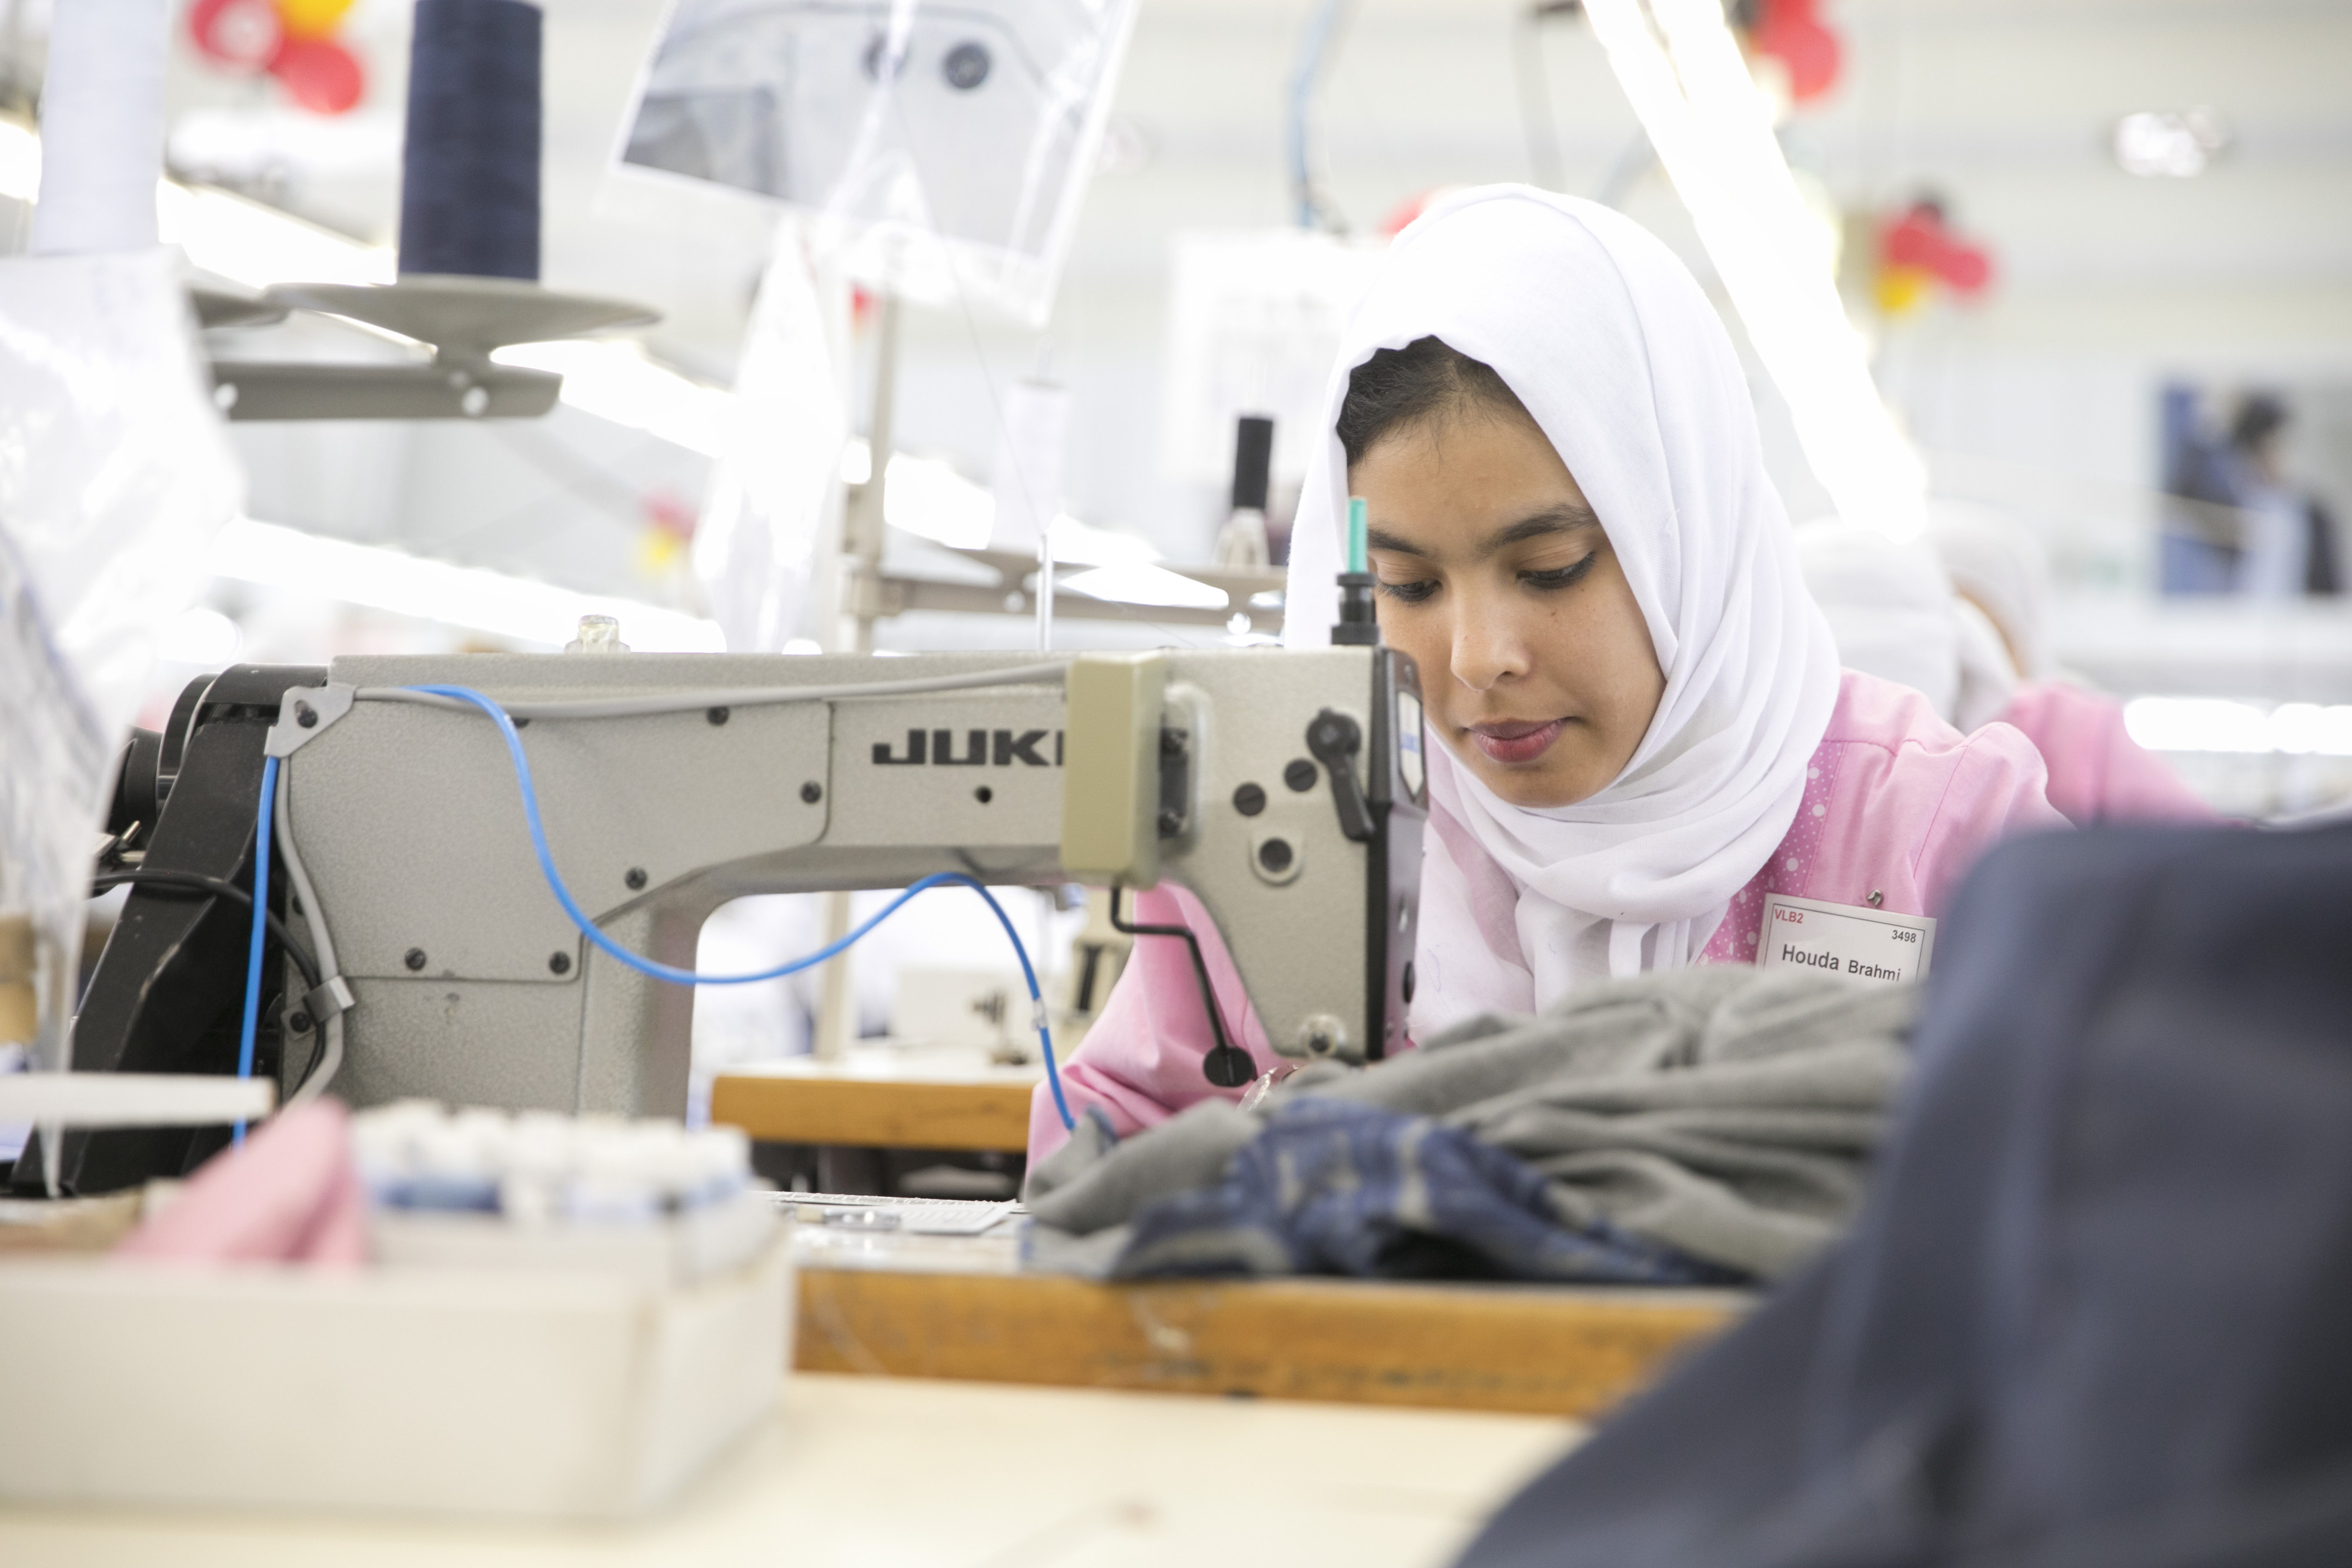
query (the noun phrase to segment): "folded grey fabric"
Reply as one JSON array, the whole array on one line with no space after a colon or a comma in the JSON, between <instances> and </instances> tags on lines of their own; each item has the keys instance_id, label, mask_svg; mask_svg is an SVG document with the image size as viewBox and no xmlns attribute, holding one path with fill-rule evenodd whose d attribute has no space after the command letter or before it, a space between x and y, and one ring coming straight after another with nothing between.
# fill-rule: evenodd
<instances>
[{"instance_id":1,"label":"folded grey fabric","mask_svg":"<svg viewBox=\"0 0 2352 1568\"><path fill-rule=\"evenodd\" d=\"M1099 1233L1129 1224L1154 1200L1217 1186L1276 1108L1322 1098L1433 1120L1522 1160L1546 1178L1549 1208L1563 1226L1666 1249L1717 1268L1767 1280L1785 1275L1832 1239L1854 1213L1893 1092L1904 1071L1916 991L1805 973L1721 965L1654 973L1583 986L1543 1016L1475 1019L1392 1061L1359 1071L1309 1069L1283 1084L1257 1113L1210 1102L1120 1144L1097 1125L1041 1166L1031 1180L1034 1263L1121 1274L1120 1254Z\"/></svg>"},{"instance_id":2,"label":"folded grey fabric","mask_svg":"<svg viewBox=\"0 0 2352 1568\"><path fill-rule=\"evenodd\" d=\"M1144 1203L1171 1193L1204 1187L1219 1180L1234 1153L1258 1134L1259 1118L1230 1103L1214 1100L1200 1102L1157 1127L1121 1144L1096 1107L1089 1106L1069 1142L1039 1165L1026 1184L1025 1203L1039 1223L1079 1235L1127 1222Z\"/></svg>"}]
</instances>

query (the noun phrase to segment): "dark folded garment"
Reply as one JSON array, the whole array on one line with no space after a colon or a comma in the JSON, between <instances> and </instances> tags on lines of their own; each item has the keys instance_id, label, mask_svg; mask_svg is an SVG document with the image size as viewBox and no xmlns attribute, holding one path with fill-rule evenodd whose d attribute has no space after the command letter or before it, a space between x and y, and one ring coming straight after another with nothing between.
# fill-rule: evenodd
<instances>
[{"instance_id":1,"label":"dark folded garment","mask_svg":"<svg viewBox=\"0 0 2352 1568\"><path fill-rule=\"evenodd\" d=\"M1726 1283L1740 1276L1621 1234L1604 1222L1571 1229L1555 1211L1546 1177L1517 1157L1434 1120L1332 1099L1298 1098L1276 1108L1258 1134L1238 1151L1219 1185L1151 1201L1139 1212L1109 1272L1118 1278L1209 1275L1335 1274L1382 1278L1461 1277L1675 1284Z\"/></svg>"},{"instance_id":2,"label":"dark folded garment","mask_svg":"<svg viewBox=\"0 0 2352 1568\"><path fill-rule=\"evenodd\" d=\"M1798 1275L1736 1330L1688 1361L1503 1509L1462 1561L1465 1568L2318 1568L2352 1563L2352 1352L2343 1312L2352 1294L2352 828L2297 832L2116 829L2053 836L1997 850L1968 883L1945 925L1917 1031L1918 1071L1852 1238Z\"/></svg>"}]
</instances>

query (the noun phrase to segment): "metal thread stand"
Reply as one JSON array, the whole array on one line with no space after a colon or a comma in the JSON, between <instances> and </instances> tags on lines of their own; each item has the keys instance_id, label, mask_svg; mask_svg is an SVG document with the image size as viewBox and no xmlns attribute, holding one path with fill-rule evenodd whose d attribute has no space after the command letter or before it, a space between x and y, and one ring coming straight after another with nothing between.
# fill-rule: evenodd
<instances>
[{"instance_id":1,"label":"metal thread stand","mask_svg":"<svg viewBox=\"0 0 2352 1568\"><path fill-rule=\"evenodd\" d=\"M884 296L877 303L876 374L868 434L869 467L866 480L856 488L844 512L844 601L850 626L850 652L872 653L875 622L888 611L883 598L882 562L886 536L885 505L888 461L893 446L893 416L901 307L895 298ZM819 1060L839 1060L860 1035L852 952L845 950L823 967L821 997L812 1048ZM836 890L825 895L824 941L827 946L846 936L852 924L852 894Z\"/></svg>"}]
</instances>

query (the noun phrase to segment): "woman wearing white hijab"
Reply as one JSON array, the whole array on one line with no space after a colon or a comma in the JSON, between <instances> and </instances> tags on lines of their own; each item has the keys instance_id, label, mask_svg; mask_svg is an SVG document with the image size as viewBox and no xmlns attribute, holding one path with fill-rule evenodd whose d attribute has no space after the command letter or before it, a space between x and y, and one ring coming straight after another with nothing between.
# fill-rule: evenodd
<instances>
[{"instance_id":1,"label":"woman wearing white hijab","mask_svg":"<svg viewBox=\"0 0 2352 1568\"><path fill-rule=\"evenodd\" d=\"M1977 605L1959 594L1936 553L1924 543L1898 541L1880 529L1830 517L1800 526L1794 534L1805 584L1830 623L1842 664L1920 691L1938 716L1965 733L2001 718L2019 685L2018 673L1998 627Z\"/></svg>"},{"instance_id":2,"label":"woman wearing white hijab","mask_svg":"<svg viewBox=\"0 0 2352 1568\"><path fill-rule=\"evenodd\" d=\"M2005 832L2064 825L2042 798L2041 760L2013 731L1963 738L1907 689L1839 669L1829 631L1803 588L1781 504L1763 471L1747 387L1721 322L1684 267L1638 225L1598 205L1513 185L1465 191L1438 203L1399 236L1347 331L1328 393L1328 435L1309 473L1294 531L1286 642L1320 646L1335 616L1345 497L1366 497L1383 638L1418 664L1429 722L1430 798L1410 1032L1420 1039L1482 1011L1534 1012L1585 979L1701 962L1754 962L1764 897L1775 893L1906 914L1935 914L1977 853ZM1201 1069L1210 1033L1181 943L1143 941L1064 1078L1073 1100L1100 1105L1123 1134L1215 1093ZM1140 915L1200 931L1221 1006L1261 1071L1279 1069L1203 908L1186 893L1167 885L1138 898ZM1033 1157L1062 1142L1060 1122L1041 1092L1033 1119Z\"/></svg>"},{"instance_id":3,"label":"woman wearing white hijab","mask_svg":"<svg viewBox=\"0 0 2352 1568\"><path fill-rule=\"evenodd\" d=\"M1999 664L2006 674L1999 687L1999 703L1988 710L1965 708L1954 717L1960 728L1972 729L1981 712L2021 730L2041 751L2049 771L2047 793L2052 804L2078 825L2123 821L2211 821L2219 817L2165 761L2130 738L2118 701L2064 678L2049 652L2046 632L2050 563L2040 541L2018 521L1991 507L1939 499L1931 503L1926 539L1949 575L1964 625L1973 617L1990 630L1995 645L1978 664Z\"/></svg>"}]
</instances>

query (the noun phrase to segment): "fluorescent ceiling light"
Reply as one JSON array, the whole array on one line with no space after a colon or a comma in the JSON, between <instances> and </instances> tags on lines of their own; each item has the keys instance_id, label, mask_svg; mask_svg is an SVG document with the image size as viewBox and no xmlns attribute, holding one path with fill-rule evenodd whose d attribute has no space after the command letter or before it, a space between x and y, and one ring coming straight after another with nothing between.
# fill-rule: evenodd
<instances>
[{"instance_id":1,"label":"fluorescent ceiling light","mask_svg":"<svg viewBox=\"0 0 2352 1568\"><path fill-rule=\"evenodd\" d=\"M2126 727L2133 741L2153 751L2352 757L2352 706L2289 702L2266 710L2258 705L2219 699L2151 696L2134 699L2125 706Z\"/></svg>"},{"instance_id":2,"label":"fluorescent ceiling light","mask_svg":"<svg viewBox=\"0 0 2352 1568\"><path fill-rule=\"evenodd\" d=\"M1226 608L1230 597L1223 591L1167 570L1146 564L1125 564L1094 568L1058 580L1057 588L1103 601L1140 605L1217 610Z\"/></svg>"},{"instance_id":3,"label":"fluorescent ceiling light","mask_svg":"<svg viewBox=\"0 0 2352 1568\"><path fill-rule=\"evenodd\" d=\"M520 642L558 648L573 638L582 615L611 615L620 622L623 640L635 652L723 652L725 639L715 622L663 607L559 588L551 584L412 556L401 550L335 539L242 517L227 525L215 538L211 565L220 577L490 633Z\"/></svg>"},{"instance_id":4,"label":"fluorescent ceiling light","mask_svg":"<svg viewBox=\"0 0 2352 1568\"><path fill-rule=\"evenodd\" d=\"M2189 178L2203 172L2214 157L2230 146L2231 135L2217 112L2208 107L2179 111L2143 111L2124 116L2116 124L2112 144L2116 162L2126 172L2142 177Z\"/></svg>"},{"instance_id":5,"label":"fluorescent ceiling light","mask_svg":"<svg viewBox=\"0 0 2352 1568\"><path fill-rule=\"evenodd\" d=\"M166 663L217 668L235 663L243 646L243 633L236 622L218 612L200 605L185 610L165 625L158 640L157 655Z\"/></svg>"},{"instance_id":6,"label":"fluorescent ceiling light","mask_svg":"<svg viewBox=\"0 0 2352 1568\"><path fill-rule=\"evenodd\" d=\"M37 199L39 181L40 151L37 134L18 121L0 120L0 194L30 204Z\"/></svg>"},{"instance_id":7,"label":"fluorescent ceiling light","mask_svg":"<svg viewBox=\"0 0 2352 1568\"><path fill-rule=\"evenodd\" d=\"M280 283L383 284L395 277L395 256L389 247L370 246L229 192L207 187L189 187L164 181L158 187L158 233L163 244L179 246L196 267L257 290Z\"/></svg>"},{"instance_id":8,"label":"fluorescent ceiling light","mask_svg":"<svg viewBox=\"0 0 2352 1568\"><path fill-rule=\"evenodd\" d=\"M733 432L740 406L731 392L695 381L651 360L635 341L625 340L571 340L504 347L492 352L494 361L551 371L563 376L562 401L587 413L715 457L722 455Z\"/></svg>"},{"instance_id":9,"label":"fluorescent ceiling light","mask_svg":"<svg viewBox=\"0 0 2352 1568\"><path fill-rule=\"evenodd\" d=\"M394 277L394 254L387 247L371 246L220 189L185 186L165 179L158 183L158 232L163 243L180 246L194 267L258 290L278 282L382 283ZM38 132L15 120L0 120L0 194L30 203L37 200L41 163Z\"/></svg>"},{"instance_id":10,"label":"fluorescent ceiling light","mask_svg":"<svg viewBox=\"0 0 2352 1568\"><path fill-rule=\"evenodd\" d=\"M1773 131L1770 105L1749 74L1715 0L1586 0L1585 9L1622 85L1695 224L1757 351L1787 402L1808 461L1842 516L1909 538L1925 527L1925 466L1896 428L1870 376L1866 344L1843 312L1833 278L1834 239L1805 207Z\"/></svg>"},{"instance_id":11,"label":"fluorescent ceiling light","mask_svg":"<svg viewBox=\"0 0 2352 1568\"><path fill-rule=\"evenodd\" d=\"M982 549L989 547L994 524L994 503L992 492L958 474L946 461L913 457L902 453L891 456L883 500L885 521L890 526L952 548Z\"/></svg>"},{"instance_id":12,"label":"fluorescent ceiling light","mask_svg":"<svg viewBox=\"0 0 2352 1568\"><path fill-rule=\"evenodd\" d=\"M1142 538L1090 526L1066 513L1057 515L1050 528L1054 556L1056 564L1109 567L1148 566L1161 559L1160 552Z\"/></svg>"},{"instance_id":13,"label":"fluorescent ceiling light","mask_svg":"<svg viewBox=\"0 0 2352 1568\"><path fill-rule=\"evenodd\" d=\"M884 503L887 525L955 549L988 549L993 535L994 500L992 490L964 476L945 460L915 456L902 452L892 455ZM1149 565L1161 559L1159 551L1145 538L1088 525L1066 513L1057 513L1050 528L1056 566ZM866 482L871 471L870 447L862 436L845 443L841 468L842 483L854 486Z\"/></svg>"}]
</instances>

